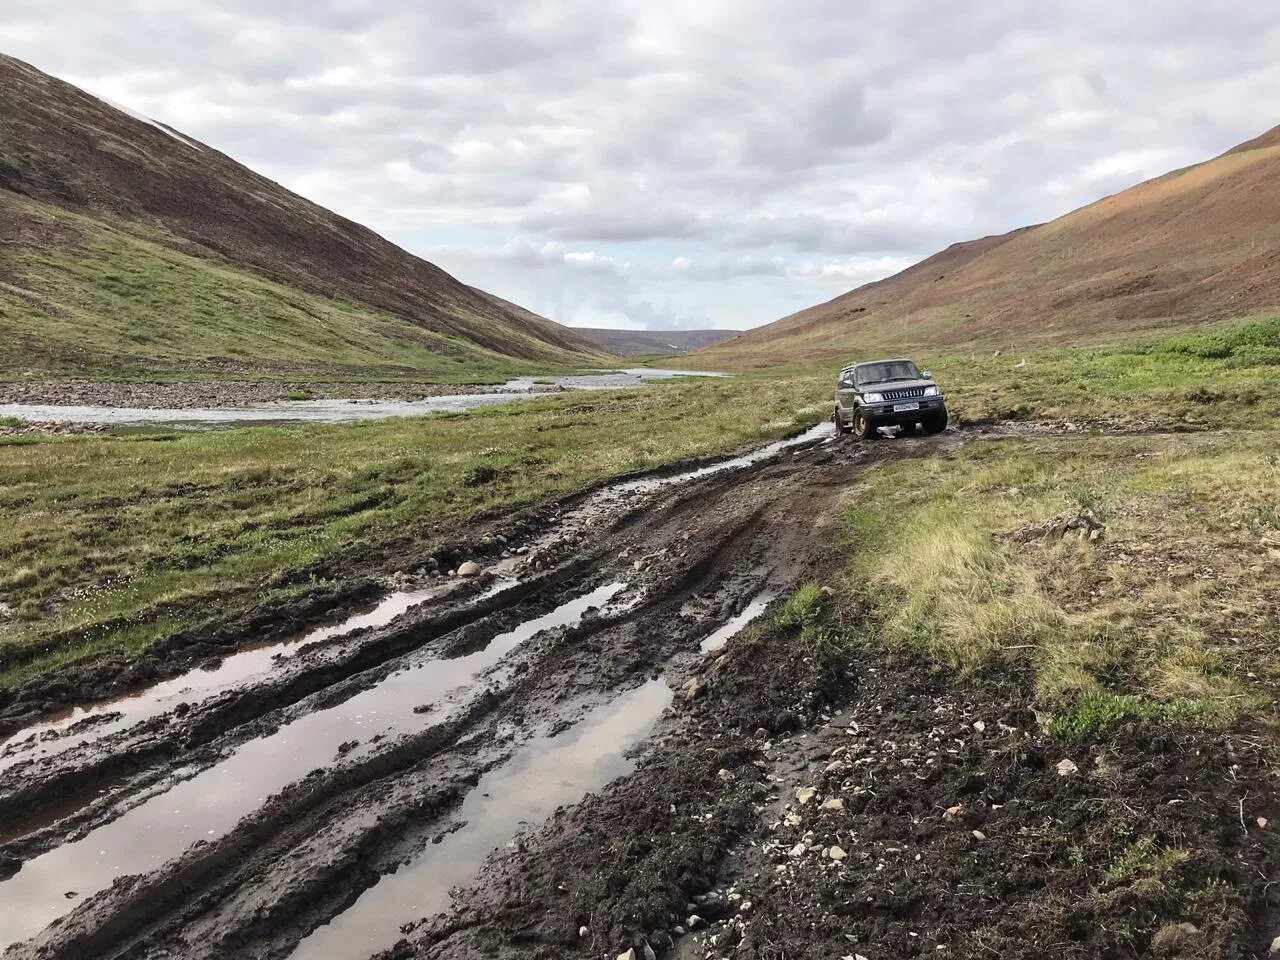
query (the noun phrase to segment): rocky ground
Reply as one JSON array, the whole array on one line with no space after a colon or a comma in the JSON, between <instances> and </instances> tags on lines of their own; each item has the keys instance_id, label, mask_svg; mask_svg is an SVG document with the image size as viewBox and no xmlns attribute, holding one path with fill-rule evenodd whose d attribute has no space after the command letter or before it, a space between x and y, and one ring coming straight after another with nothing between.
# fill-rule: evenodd
<instances>
[{"instance_id":1,"label":"rocky ground","mask_svg":"<svg viewBox=\"0 0 1280 960\"><path fill-rule=\"evenodd\" d=\"M770 613L712 651L699 645L762 593L787 598L799 583L830 580L829 544L854 481L888 459L940 453L983 439L950 433L878 444L818 443L744 469L651 485L607 486L484 529L453 551L405 562L402 583L439 582L441 594L386 625L324 639L237 687L119 730L87 719L48 741L15 739L0 752L0 901L51 918L51 925L0 920L13 957L339 957L678 958L1115 957L1264 957L1276 933L1278 856L1271 740L1256 731L1220 733L1138 725L1105 740L1054 738L1032 709L1028 678L1011 671L959 680L856 639L866 635L841 607L822 593L799 619ZM577 737L596 717L657 682L671 702L639 735L622 775L482 846L439 909L428 894L397 902L395 881L517 795L487 793L527 753ZM174 674L278 629L324 616L319 608L223 625L158 649L151 659L42 682L5 698L10 730L60 705ZM118 881L98 852L132 863L120 844L154 846L153 866ZM390 939L362 939L342 925L372 905L393 922ZM181 797L213 797L228 816L206 831ZM485 668L435 697L433 681L475 655ZM575 619L554 620L575 598L618 590ZM296 752L306 775L257 789ZM341 715L343 705L399 721L387 731ZM374 581L328 599L339 610L377 590ZM513 632L550 615L548 626L496 655ZM82 739L64 752L35 753L73 730Z\"/></svg>"}]
</instances>

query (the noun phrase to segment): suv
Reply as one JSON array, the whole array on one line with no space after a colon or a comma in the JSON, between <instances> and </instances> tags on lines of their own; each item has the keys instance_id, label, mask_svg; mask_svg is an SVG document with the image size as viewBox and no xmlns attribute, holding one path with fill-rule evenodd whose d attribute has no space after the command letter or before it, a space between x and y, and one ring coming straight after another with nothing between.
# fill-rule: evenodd
<instances>
[{"instance_id":1,"label":"suv","mask_svg":"<svg viewBox=\"0 0 1280 960\"><path fill-rule=\"evenodd\" d=\"M947 427L948 416L940 386L932 382L932 373L928 371L922 373L912 360L899 358L847 365L841 371L835 395L836 403L834 418L837 430L842 433L852 433L860 439L875 439L879 427L897 425L912 429L918 423L929 434L939 433Z\"/></svg>"}]
</instances>

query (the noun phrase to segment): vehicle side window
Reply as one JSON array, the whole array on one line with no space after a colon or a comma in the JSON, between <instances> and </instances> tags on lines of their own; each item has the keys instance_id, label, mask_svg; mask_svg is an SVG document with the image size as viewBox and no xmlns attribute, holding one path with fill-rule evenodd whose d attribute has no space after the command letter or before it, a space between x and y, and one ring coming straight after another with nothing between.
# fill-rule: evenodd
<instances>
[{"instance_id":1,"label":"vehicle side window","mask_svg":"<svg viewBox=\"0 0 1280 960\"><path fill-rule=\"evenodd\" d=\"M841 389L854 389L856 385L851 375L843 378L839 381L838 388Z\"/></svg>"}]
</instances>

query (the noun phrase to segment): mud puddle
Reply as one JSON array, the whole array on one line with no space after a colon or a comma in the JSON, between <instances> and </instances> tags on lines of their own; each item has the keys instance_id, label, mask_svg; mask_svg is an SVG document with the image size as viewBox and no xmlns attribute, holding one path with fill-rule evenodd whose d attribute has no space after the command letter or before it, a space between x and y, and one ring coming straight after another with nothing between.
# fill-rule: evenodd
<instances>
[{"instance_id":1,"label":"mud puddle","mask_svg":"<svg viewBox=\"0 0 1280 960\"><path fill-rule=\"evenodd\" d=\"M371 739L416 732L439 722L443 700L456 701L479 686L481 676L521 644L545 630L577 624L589 610L603 606L625 587L611 582L493 638L483 649L445 660L419 654L406 659L403 667L368 689L336 705L306 713L267 736L245 742L219 763L136 805L117 819L24 864L16 875L0 884L0 948L31 936L74 907L79 900L110 885L116 877L153 870L197 842L219 838L272 795L315 769L332 765L342 746L360 745L343 752L352 757L369 748Z\"/></svg>"},{"instance_id":2,"label":"mud puddle","mask_svg":"<svg viewBox=\"0 0 1280 960\"><path fill-rule=\"evenodd\" d=\"M408 610L440 593L443 588L435 586L419 590L395 592L375 603L361 607L351 616L285 639L245 647L223 659L217 667L195 669L184 674L110 700L77 706L17 732L0 743L0 773L19 762L52 756L162 714L183 702L195 705L229 689L243 685L270 672L280 659L286 658L305 645L366 628L386 625Z\"/></svg>"},{"instance_id":3,"label":"mud puddle","mask_svg":"<svg viewBox=\"0 0 1280 960\"><path fill-rule=\"evenodd\" d=\"M402 925L447 909L452 901L451 889L471 880L494 849L512 840L523 828L540 824L561 806L574 803L634 768L628 752L647 735L673 697L664 680L652 680L597 709L557 736L536 738L521 748L510 761L482 777L466 798L457 817L465 825L426 849L414 862L387 876L363 894L350 908L308 936L291 956L296 960L359 960L392 945L402 937Z\"/></svg>"},{"instance_id":4,"label":"mud puddle","mask_svg":"<svg viewBox=\"0 0 1280 960\"><path fill-rule=\"evenodd\" d=\"M719 650L733 637L761 615L776 596L772 590L766 590L752 599L743 610L700 642L700 652L704 654Z\"/></svg>"}]
</instances>

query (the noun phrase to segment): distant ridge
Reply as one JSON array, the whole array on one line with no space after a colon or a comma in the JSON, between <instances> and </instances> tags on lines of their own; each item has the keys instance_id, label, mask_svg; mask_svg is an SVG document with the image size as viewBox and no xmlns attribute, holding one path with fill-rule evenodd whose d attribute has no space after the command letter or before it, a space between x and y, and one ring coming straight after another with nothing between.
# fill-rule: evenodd
<instances>
[{"instance_id":1,"label":"distant ridge","mask_svg":"<svg viewBox=\"0 0 1280 960\"><path fill-rule=\"evenodd\" d=\"M576 332L597 346L611 353L627 356L638 355L680 355L738 335L742 331L732 330L674 330L664 331L611 329L607 328L575 328Z\"/></svg>"}]
</instances>

